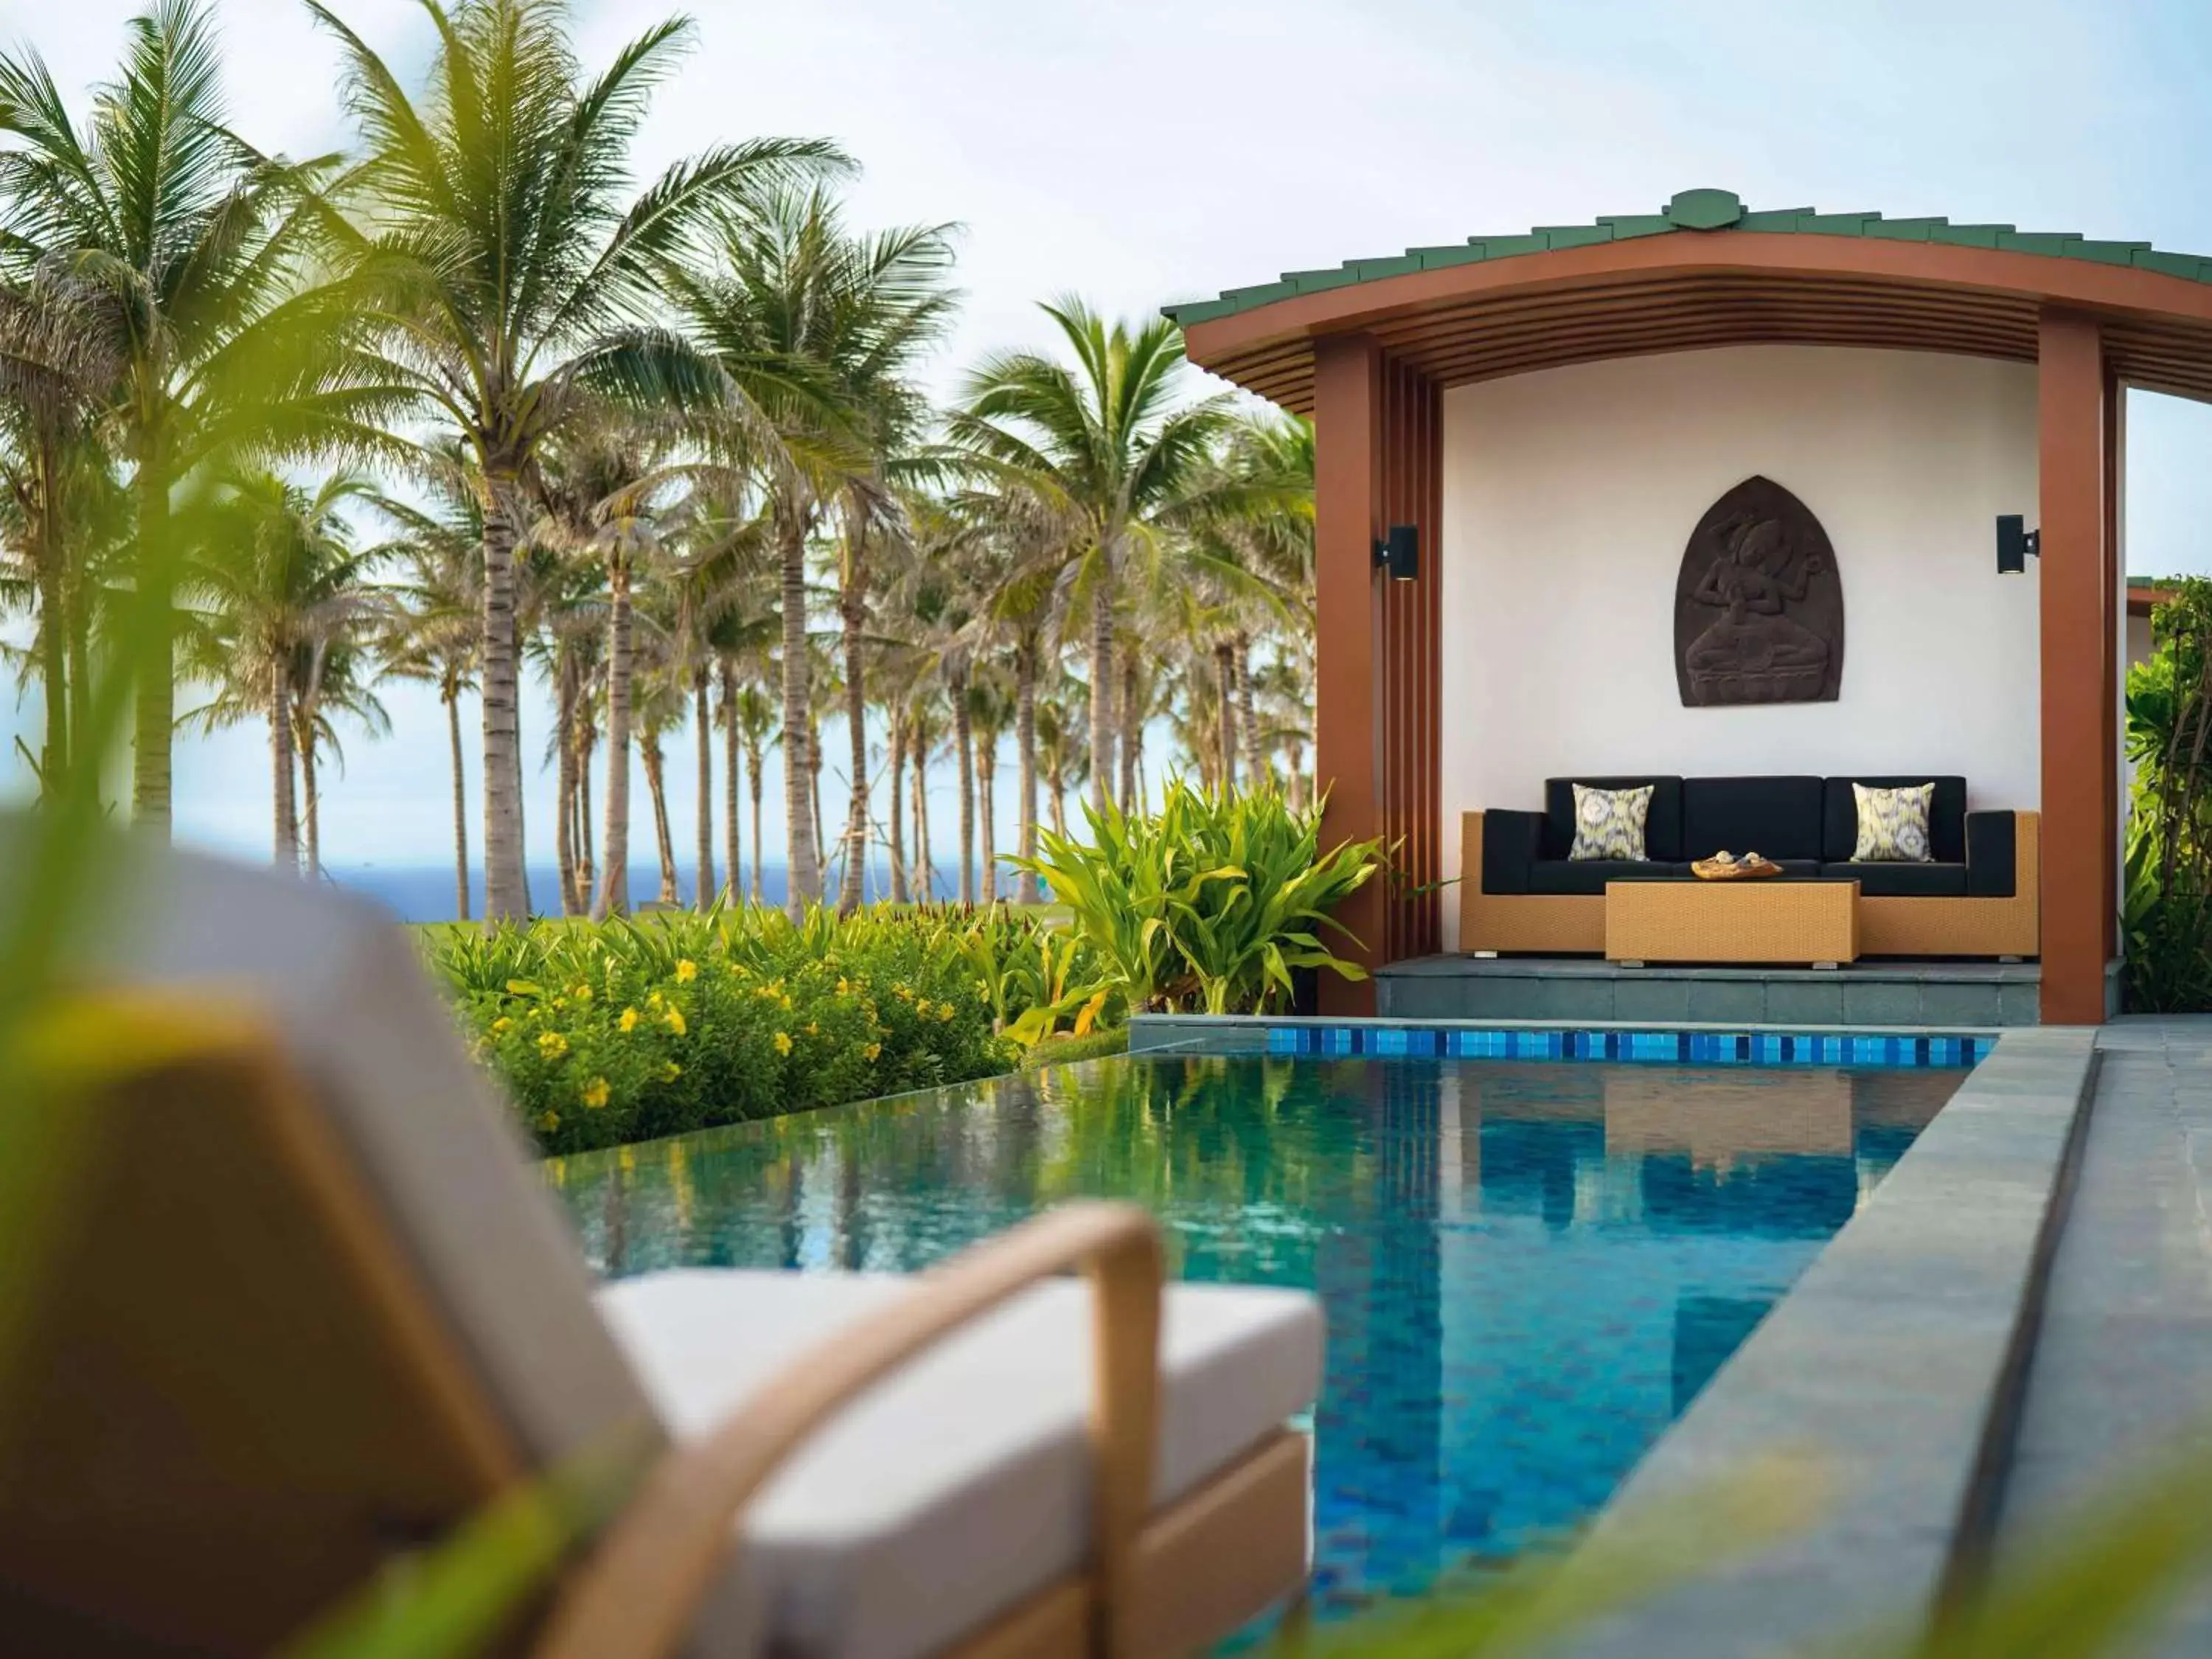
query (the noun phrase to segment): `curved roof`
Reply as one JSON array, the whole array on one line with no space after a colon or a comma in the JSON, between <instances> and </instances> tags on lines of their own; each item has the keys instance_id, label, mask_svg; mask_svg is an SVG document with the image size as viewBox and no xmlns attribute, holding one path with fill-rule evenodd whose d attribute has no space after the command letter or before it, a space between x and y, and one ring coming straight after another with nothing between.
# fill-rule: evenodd
<instances>
[{"instance_id":1,"label":"curved roof","mask_svg":"<svg viewBox=\"0 0 2212 1659\"><path fill-rule=\"evenodd\" d=\"M1432 247L1310 272L1164 309L1184 330L1191 360L1293 410L1311 408L1313 341L1329 333L1368 333L1396 358L1447 386L1595 359L1725 344L1779 342L1890 347L2035 361L2039 316L2053 307L2100 316L2112 369L2129 383L2212 401L2212 258L2160 252L2149 245L1875 214L1747 210L1731 191L1705 189L1680 192L1660 212Z\"/></svg>"}]
</instances>

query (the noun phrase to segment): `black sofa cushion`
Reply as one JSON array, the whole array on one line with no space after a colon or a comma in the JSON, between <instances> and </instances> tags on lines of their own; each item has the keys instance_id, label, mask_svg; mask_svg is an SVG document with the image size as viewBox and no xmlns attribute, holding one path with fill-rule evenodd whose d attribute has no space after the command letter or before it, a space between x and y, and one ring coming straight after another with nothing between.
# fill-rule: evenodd
<instances>
[{"instance_id":1,"label":"black sofa cushion","mask_svg":"<svg viewBox=\"0 0 2212 1659\"><path fill-rule=\"evenodd\" d=\"M1530 890L1530 871L1538 856L1545 821L1541 813L1493 808L1484 814L1482 861L1480 872L1481 891L1492 894L1525 894Z\"/></svg>"},{"instance_id":2,"label":"black sofa cushion","mask_svg":"<svg viewBox=\"0 0 2212 1659\"><path fill-rule=\"evenodd\" d=\"M1791 860L1818 860L1821 856L1823 780L1810 776L1778 775L1686 779L1682 785L1684 858L1693 860L1710 857L1723 850L1738 854L1753 851L1785 866Z\"/></svg>"},{"instance_id":3,"label":"black sofa cushion","mask_svg":"<svg viewBox=\"0 0 2212 1659\"><path fill-rule=\"evenodd\" d=\"M2020 878L2017 869L2017 817L2010 810L1967 813L1965 823L1969 896L2010 898L2016 895Z\"/></svg>"},{"instance_id":4,"label":"black sofa cushion","mask_svg":"<svg viewBox=\"0 0 2212 1659\"><path fill-rule=\"evenodd\" d=\"M1571 848L1575 827L1573 784L1613 790L1652 786L1654 793L1646 820L1645 856L1656 861L1680 861L1687 857L1682 844L1683 780L1674 776L1640 776L1554 778L1547 780L1545 787L1545 824L1539 857L1546 860L1566 860Z\"/></svg>"},{"instance_id":5,"label":"black sofa cushion","mask_svg":"<svg viewBox=\"0 0 2212 1659\"><path fill-rule=\"evenodd\" d=\"M1963 777L1922 774L1829 778L1826 780L1822 856L1828 861L1850 861L1856 847L1857 819L1854 783L1881 788L1912 787L1933 782L1929 807L1930 854L1938 864L1965 864L1967 860L1966 826L1966 786Z\"/></svg>"},{"instance_id":6,"label":"black sofa cushion","mask_svg":"<svg viewBox=\"0 0 2212 1659\"><path fill-rule=\"evenodd\" d=\"M1862 897L1963 897L1968 895L1967 867L1964 863L1881 861L1877 862L1831 861L1822 866L1822 873L1830 877L1856 878L1860 884Z\"/></svg>"},{"instance_id":7,"label":"black sofa cushion","mask_svg":"<svg viewBox=\"0 0 2212 1659\"><path fill-rule=\"evenodd\" d=\"M1528 892L1552 895L1601 895L1608 881L1691 879L1687 865L1665 861L1585 860L1540 860L1530 866Z\"/></svg>"}]
</instances>

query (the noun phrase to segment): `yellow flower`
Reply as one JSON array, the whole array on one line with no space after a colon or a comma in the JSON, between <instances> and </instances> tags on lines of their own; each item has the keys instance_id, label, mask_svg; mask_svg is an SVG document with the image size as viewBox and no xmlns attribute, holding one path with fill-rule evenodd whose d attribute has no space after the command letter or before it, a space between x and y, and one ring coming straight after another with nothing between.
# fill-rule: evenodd
<instances>
[{"instance_id":1,"label":"yellow flower","mask_svg":"<svg viewBox=\"0 0 2212 1659\"><path fill-rule=\"evenodd\" d=\"M779 994L770 986L763 985L756 988L754 994L761 999L771 1001L776 1000Z\"/></svg>"},{"instance_id":2,"label":"yellow flower","mask_svg":"<svg viewBox=\"0 0 2212 1659\"><path fill-rule=\"evenodd\" d=\"M502 1016L494 1021L490 1029L495 1034L502 1034L512 1029L514 1023L511 1018Z\"/></svg>"},{"instance_id":3,"label":"yellow flower","mask_svg":"<svg viewBox=\"0 0 2212 1659\"><path fill-rule=\"evenodd\" d=\"M841 977L836 983L836 994L841 996L850 994L851 988L849 980Z\"/></svg>"},{"instance_id":4,"label":"yellow flower","mask_svg":"<svg viewBox=\"0 0 2212 1659\"><path fill-rule=\"evenodd\" d=\"M638 1011L633 1006L625 1006L618 1018L618 1030L626 1034L635 1030L640 1018Z\"/></svg>"},{"instance_id":5,"label":"yellow flower","mask_svg":"<svg viewBox=\"0 0 2212 1659\"><path fill-rule=\"evenodd\" d=\"M674 1035L682 1036L687 1034L687 1025L682 1012L672 1006L666 1009L663 1017L665 1024Z\"/></svg>"},{"instance_id":6,"label":"yellow flower","mask_svg":"<svg viewBox=\"0 0 2212 1659\"><path fill-rule=\"evenodd\" d=\"M570 994L581 1003L589 1004L592 999L592 993L588 984L580 983L571 988Z\"/></svg>"},{"instance_id":7,"label":"yellow flower","mask_svg":"<svg viewBox=\"0 0 2212 1659\"><path fill-rule=\"evenodd\" d=\"M561 1121L557 1114L549 1109L541 1113L534 1121L536 1127L542 1133L550 1133L557 1129Z\"/></svg>"},{"instance_id":8,"label":"yellow flower","mask_svg":"<svg viewBox=\"0 0 2212 1659\"><path fill-rule=\"evenodd\" d=\"M941 1023L949 1023L955 1016L956 1009L950 1001L939 1005L938 1018Z\"/></svg>"},{"instance_id":9,"label":"yellow flower","mask_svg":"<svg viewBox=\"0 0 2212 1659\"><path fill-rule=\"evenodd\" d=\"M557 996L553 999L553 1006L556 1009L565 1010L568 1006L568 1002L566 997Z\"/></svg>"},{"instance_id":10,"label":"yellow flower","mask_svg":"<svg viewBox=\"0 0 2212 1659\"><path fill-rule=\"evenodd\" d=\"M542 1056L548 1060L557 1060L568 1052L568 1044L564 1036L559 1032L548 1030L539 1035L537 1046Z\"/></svg>"},{"instance_id":11,"label":"yellow flower","mask_svg":"<svg viewBox=\"0 0 2212 1659\"><path fill-rule=\"evenodd\" d=\"M675 968L675 975L678 982L690 982L696 979L697 972L696 964L691 959L679 959Z\"/></svg>"},{"instance_id":12,"label":"yellow flower","mask_svg":"<svg viewBox=\"0 0 2212 1659\"><path fill-rule=\"evenodd\" d=\"M781 1010L787 1012L792 1011L793 1005L791 997L787 994L783 994L779 999L779 1004Z\"/></svg>"},{"instance_id":13,"label":"yellow flower","mask_svg":"<svg viewBox=\"0 0 2212 1659\"><path fill-rule=\"evenodd\" d=\"M863 1048L864 1058L871 1061L877 1060L881 1053L881 1044L878 1042L871 1042Z\"/></svg>"},{"instance_id":14,"label":"yellow flower","mask_svg":"<svg viewBox=\"0 0 2212 1659\"><path fill-rule=\"evenodd\" d=\"M590 1109L605 1108L610 1097L610 1086L606 1079L602 1076L593 1078L582 1090L580 1097L584 1105Z\"/></svg>"},{"instance_id":15,"label":"yellow flower","mask_svg":"<svg viewBox=\"0 0 2212 1659\"><path fill-rule=\"evenodd\" d=\"M820 1031L817 1022L810 1021L805 1028L805 1033L811 1036L818 1036Z\"/></svg>"},{"instance_id":16,"label":"yellow flower","mask_svg":"<svg viewBox=\"0 0 2212 1659\"><path fill-rule=\"evenodd\" d=\"M779 1030L774 1035L774 1043L779 1055L788 1055L792 1051L793 1044L791 1038L787 1033Z\"/></svg>"},{"instance_id":17,"label":"yellow flower","mask_svg":"<svg viewBox=\"0 0 2212 1659\"><path fill-rule=\"evenodd\" d=\"M912 1001L915 994L908 987L902 984L894 987L894 994L902 1000Z\"/></svg>"},{"instance_id":18,"label":"yellow flower","mask_svg":"<svg viewBox=\"0 0 2212 1659\"><path fill-rule=\"evenodd\" d=\"M647 1001L649 1006L658 1009L663 1005L664 1000L663 995L657 988L648 994Z\"/></svg>"},{"instance_id":19,"label":"yellow flower","mask_svg":"<svg viewBox=\"0 0 2212 1659\"><path fill-rule=\"evenodd\" d=\"M664 1082L672 1082L680 1076L682 1068L673 1061L664 1062L660 1073L660 1079Z\"/></svg>"}]
</instances>

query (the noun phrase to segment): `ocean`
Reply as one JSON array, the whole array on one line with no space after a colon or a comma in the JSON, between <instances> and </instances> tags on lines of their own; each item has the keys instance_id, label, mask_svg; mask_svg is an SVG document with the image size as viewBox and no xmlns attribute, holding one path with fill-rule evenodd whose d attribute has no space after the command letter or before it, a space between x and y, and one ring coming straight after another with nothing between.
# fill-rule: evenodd
<instances>
[{"instance_id":1,"label":"ocean","mask_svg":"<svg viewBox=\"0 0 2212 1659\"><path fill-rule=\"evenodd\" d=\"M409 923L456 921L454 867L447 866L364 866L342 868L326 866L325 875L336 884L376 900ZM539 915L560 914L556 866L532 864L526 872L532 908ZM632 864L629 890L633 908L658 899L660 876L656 864ZM764 865L762 872L763 898L769 904L781 904L787 893L787 871L780 865ZM957 894L957 871L939 866L935 872L934 896L947 900ZM483 872L478 867L471 872L471 915L481 916L483 900ZM888 896L887 876L878 868L871 870L865 894L870 900ZM679 902L692 903L696 872L679 864Z\"/></svg>"}]
</instances>

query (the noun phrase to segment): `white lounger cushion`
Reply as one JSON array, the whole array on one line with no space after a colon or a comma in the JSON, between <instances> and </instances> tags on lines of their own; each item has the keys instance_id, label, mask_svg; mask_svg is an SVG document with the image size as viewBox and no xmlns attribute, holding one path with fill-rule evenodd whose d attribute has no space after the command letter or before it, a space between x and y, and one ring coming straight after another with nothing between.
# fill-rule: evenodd
<instances>
[{"instance_id":1,"label":"white lounger cushion","mask_svg":"<svg viewBox=\"0 0 2212 1659\"><path fill-rule=\"evenodd\" d=\"M1090 1531L1085 1424L1091 1389L1090 1306L1084 1283L1068 1279L1035 1286L859 1401L790 1462L746 1519L740 1572L777 1659L913 1659L937 1650L1081 1566ZM611 1284L599 1292L600 1308L672 1435L680 1441L707 1432L803 1349L912 1291L896 1276L708 1270L664 1273ZM1165 1297L1155 1507L1187 1494L1314 1401L1320 1385L1323 1333L1318 1304L1303 1293L1248 1287L1176 1285Z\"/></svg>"}]
</instances>

